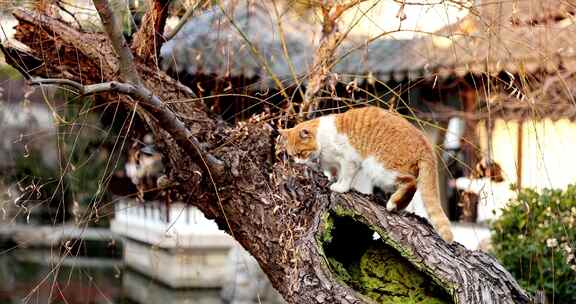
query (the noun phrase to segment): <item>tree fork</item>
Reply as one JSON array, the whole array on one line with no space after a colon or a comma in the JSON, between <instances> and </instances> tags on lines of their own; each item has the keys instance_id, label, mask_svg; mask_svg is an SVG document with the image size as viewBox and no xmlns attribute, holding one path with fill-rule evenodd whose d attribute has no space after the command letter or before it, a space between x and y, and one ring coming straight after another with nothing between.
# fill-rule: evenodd
<instances>
[{"instance_id":1,"label":"tree fork","mask_svg":"<svg viewBox=\"0 0 576 304\"><path fill-rule=\"evenodd\" d=\"M327 186L327 180L318 173L306 168L290 166L277 159L275 153L275 132L265 121L264 117L255 117L242 125L227 126L215 120L200 102L190 101L191 95L168 76L136 61L135 66L146 88L165 101L172 101L163 108L180 118L193 136L208 147L208 151L226 164L227 183L217 184L218 195L193 173L201 168L168 133L152 127L166 157L170 178L178 182L178 187L171 189L184 201L193 204L235 237L257 260L274 285L289 303L386 303L386 297L379 300L365 290L342 279L342 273L335 269L329 246L341 239L335 234L342 229L340 225L331 226L330 217L346 219L360 230L377 232L381 237L378 243L387 248L400 263L409 265L427 279L435 282L448 297L447 302L460 303L528 303L532 300L518 285L507 271L492 257L479 251L470 251L458 244L446 244L426 221L414 215L389 213L372 198L355 193L339 194L331 193ZM14 65L27 66L29 57L42 60L42 67L27 72L31 75L46 78L60 77L86 84L118 81L118 60L106 37L100 34L84 33L59 20L36 13L20 10L15 13L18 22L16 37L30 49L24 50L6 46L2 49L6 56L13 56L9 62ZM73 52L61 62L57 60ZM358 248L349 247L350 252L355 252Z\"/></svg>"}]
</instances>

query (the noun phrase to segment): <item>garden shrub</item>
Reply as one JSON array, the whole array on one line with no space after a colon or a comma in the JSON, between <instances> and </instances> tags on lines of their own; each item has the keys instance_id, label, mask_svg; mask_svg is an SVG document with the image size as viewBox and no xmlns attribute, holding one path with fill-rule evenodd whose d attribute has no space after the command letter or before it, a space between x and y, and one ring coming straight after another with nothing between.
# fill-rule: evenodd
<instances>
[{"instance_id":1,"label":"garden shrub","mask_svg":"<svg viewBox=\"0 0 576 304\"><path fill-rule=\"evenodd\" d=\"M551 189L545 189L540 192L529 189L521 189L517 198L511 201L503 210L502 214L492 225L492 239L493 249L496 256L526 290L534 294L538 291L544 291L550 303L576 303L576 262L575 258L576 240L576 185L569 185L565 190Z\"/></svg>"}]
</instances>

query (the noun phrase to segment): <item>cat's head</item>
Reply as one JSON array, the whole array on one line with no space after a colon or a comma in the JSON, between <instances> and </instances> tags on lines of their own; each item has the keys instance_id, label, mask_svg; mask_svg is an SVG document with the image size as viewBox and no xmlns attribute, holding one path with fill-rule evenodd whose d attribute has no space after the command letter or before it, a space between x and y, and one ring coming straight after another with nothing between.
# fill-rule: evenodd
<instances>
[{"instance_id":1,"label":"cat's head","mask_svg":"<svg viewBox=\"0 0 576 304\"><path fill-rule=\"evenodd\" d=\"M312 120L303 122L289 129L281 129L279 131L284 142L288 155L294 159L296 163L310 164L316 161L318 157L318 145L316 139L318 124L318 120Z\"/></svg>"}]
</instances>

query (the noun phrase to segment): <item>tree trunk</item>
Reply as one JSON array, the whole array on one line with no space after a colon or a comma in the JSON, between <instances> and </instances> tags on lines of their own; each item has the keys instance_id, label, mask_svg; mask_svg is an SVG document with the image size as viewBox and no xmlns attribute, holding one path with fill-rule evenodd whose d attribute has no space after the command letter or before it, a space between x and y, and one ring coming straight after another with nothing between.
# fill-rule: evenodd
<instances>
[{"instance_id":1,"label":"tree trunk","mask_svg":"<svg viewBox=\"0 0 576 304\"><path fill-rule=\"evenodd\" d=\"M325 178L310 169L292 166L277 157L275 146L276 133L263 116L255 117L242 125L228 126L211 116L201 102L185 102L191 96L188 90L163 73L137 60L136 67L145 86L164 101L172 101L164 106L182 119L193 136L205 144L207 151L226 163L226 174L215 176L203 173L202 165L195 162L161 126L151 126L163 154L170 179L179 185L167 190L170 197L195 205L209 218L213 219L255 257L273 284L289 303L483 303L529 303L530 299L505 269L492 257L482 252L466 250L461 244L446 244L425 220L414 215L389 213L373 198L355 193L341 194L330 193ZM3 47L8 62L33 75L52 78L61 77L87 84L118 80L118 62L105 35L80 32L63 22L34 12L19 10L14 13L18 21L16 39L28 46L27 50ZM31 65L38 67L38 60L43 65L31 71ZM373 233L379 234L380 239L374 240Z\"/></svg>"}]
</instances>

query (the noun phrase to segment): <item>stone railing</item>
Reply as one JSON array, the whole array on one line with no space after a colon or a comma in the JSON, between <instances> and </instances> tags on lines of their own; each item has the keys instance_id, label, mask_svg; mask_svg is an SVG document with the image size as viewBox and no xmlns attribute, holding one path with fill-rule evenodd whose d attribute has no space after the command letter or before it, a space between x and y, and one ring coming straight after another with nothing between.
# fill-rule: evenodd
<instances>
[{"instance_id":1,"label":"stone railing","mask_svg":"<svg viewBox=\"0 0 576 304\"><path fill-rule=\"evenodd\" d=\"M179 203L173 203L168 206L154 202L140 203L126 200L115 204L115 217L111 224L111 230L125 237L162 248L213 247L230 247L233 243L232 238L218 228L215 222L205 218L197 208Z\"/></svg>"},{"instance_id":2,"label":"stone railing","mask_svg":"<svg viewBox=\"0 0 576 304\"><path fill-rule=\"evenodd\" d=\"M201 212L194 207L176 203L169 206L152 202L140 203L133 201L123 201L116 204L115 217L111 224L111 230L124 238L124 260L127 266L159 281L173 288L221 288L228 275L226 265L230 249L237 244L231 237L219 229L214 222L205 218Z\"/></svg>"}]
</instances>

